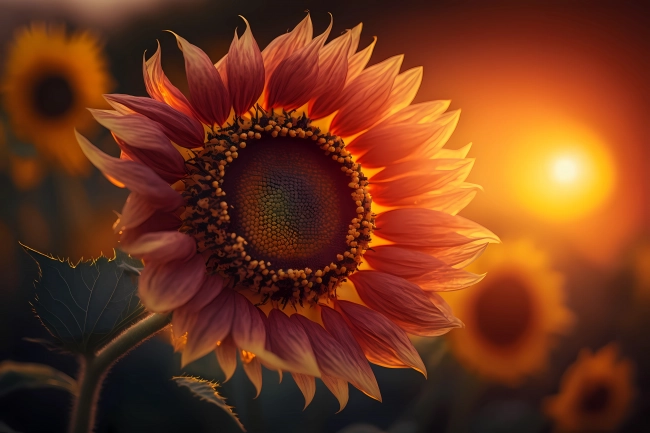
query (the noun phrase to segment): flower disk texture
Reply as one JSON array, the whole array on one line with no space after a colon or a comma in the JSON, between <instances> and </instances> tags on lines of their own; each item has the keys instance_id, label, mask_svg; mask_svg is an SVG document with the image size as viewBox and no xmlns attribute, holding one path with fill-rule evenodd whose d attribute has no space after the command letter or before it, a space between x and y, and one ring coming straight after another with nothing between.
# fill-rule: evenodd
<instances>
[{"instance_id":1,"label":"flower disk texture","mask_svg":"<svg viewBox=\"0 0 650 433\"><path fill-rule=\"evenodd\" d=\"M458 120L458 112L446 113L448 100L411 105L422 79L421 67L400 73L401 55L366 68L376 41L358 51L361 24L327 43L332 25L315 38L309 14L293 30L276 38L261 52L248 25L240 37L236 32L228 54L214 64L202 50L175 34L185 59L190 97L186 97L169 80L162 70L160 49L142 64L148 98L119 95L105 95L115 111L92 111L97 120L111 130L122 151L120 159L106 156L81 135L77 137L84 154L115 184L132 190L115 227L120 233L123 250L145 261L138 292L148 310L173 313L173 331L184 365L214 351L228 379L236 369L238 355L249 379L261 391L261 367L290 372L309 405L315 391L315 377L319 377L344 408L348 398L348 382L376 400L382 397L368 361L392 368L413 368L425 374L425 367L406 334L437 336L462 325L436 291L464 288L482 277L462 270L498 238L483 227L455 215L471 201L479 187L465 182L473 161L465 157L469 147L457 150L442 149ZM375 170L365 175L357 156ZM382 205L381 213L373 208L373 201Z\"/></svg>"}]
</instances>

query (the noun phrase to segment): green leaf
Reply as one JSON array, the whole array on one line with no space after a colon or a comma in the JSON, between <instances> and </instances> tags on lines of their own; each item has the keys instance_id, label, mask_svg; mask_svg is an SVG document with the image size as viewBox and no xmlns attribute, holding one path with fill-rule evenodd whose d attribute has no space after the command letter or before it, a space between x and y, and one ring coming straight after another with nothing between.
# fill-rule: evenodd
<instances>
[{"instance_id":1,"label":"green leaf","mask_svg":"<svg viewBox=\"0 0 650 433\"><path fill-rule=\"evenodd\" d=\"M36 295L32 305L43 324L58 341L61 347L76 353L92 353L105 344L139 318L145 311L137 295L137 282L142 263L117 249L113 260L102 256L94 260L82 261L73 266L69 261L54 258L24 246L25 251L35 260L39 268L39 278L35 283Z\"/></svg>"},{"instance_id":2,"label":"green leaf","mask_svg":"<svg viewBox=\"0 0 650 433\"><path fill-rule=\"evenodd\" d=\"M197 396L202 400L213 404L219 407L231 416L241 430L245 432L246 431L243 425L237 416L232 410L233 408L225 403L225 398L220 395L216 390L219 385L216 383L206 380L194 377L184 376L171 377L179 386L189 388L191 392Z\"/></svg>"},{"instance_id":3,"label":"green leaf","mask_svg":"<svg viewBox=\"0 0 650 433\"><path fill-rule=\"evenodd\" d=\"M35 363L25 363L10 361L4 361L0 363L0 397L18 389L30 388L43 388L45 387L62 389L76 395L77 391L77 384L74 379L62 372L48 365Z\"/></svg>"}]
</instances>

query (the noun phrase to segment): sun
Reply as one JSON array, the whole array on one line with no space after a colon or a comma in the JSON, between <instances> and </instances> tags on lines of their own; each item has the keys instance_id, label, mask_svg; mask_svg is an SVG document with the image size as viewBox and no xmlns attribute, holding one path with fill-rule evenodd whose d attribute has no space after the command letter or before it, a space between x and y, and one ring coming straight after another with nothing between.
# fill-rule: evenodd
<instances>
[{"instance_id":1,"label":"sun","mask_svg":"<svg viewBox=\"0 0 650 433\"><path fill-rule=\"evenodd\" d=\"M613 160L604 142L597 136L589 131L566 127L525 139L526 146L522 146L521 153L517 155L512 174L519 181L513 184L513 191L518 202L527 210L538 217L554 222L572 221L586 217L605 205L612 194L615 184L615 173Z\"/></svg>"},{"instance_id":2,"label":"sun","mask_svg":"<svg viewBox=\"0 0 650 433\"><path fill-rule=\"evenodd\" d=\"M568 184L576 181L581 173L578 161L574 158L570 156L565 157L561 157L554 161L552 165L552 174L553 178L557 183L564 184Z\"/></svg>"}]
</instances>

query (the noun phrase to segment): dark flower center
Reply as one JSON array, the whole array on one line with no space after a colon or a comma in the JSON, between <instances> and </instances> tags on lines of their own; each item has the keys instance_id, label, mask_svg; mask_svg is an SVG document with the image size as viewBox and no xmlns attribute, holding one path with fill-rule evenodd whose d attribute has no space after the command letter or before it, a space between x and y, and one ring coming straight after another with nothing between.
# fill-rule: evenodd
<instances>
[{"instance_id":1,"label":"dark flower center","mask_svg":"<svg viewBox=\"0 0 650 433\"><path fill-rule=\"evenodd\" d=\"M474 305L478 332L490 343L497 346L510 346L518 342L526 333L532 322L533 306L529 291L524 282L518 277L514 275L505 275L500 277L496 276L488 280L487 284L482 286Z\"/></svg>"},{"instance_id":2,"label":"dark flower center","mask_svg":"<svg viewBox=\"0 0 650 433\"><path fill-rule=\"evenodd\" d=\"M602 383L590 385L583 393L581 398L579 401L579 407L582 413L594 414L602 412L609 405L611 398L611 391L610 387Z\"/></svg>"},{"instance_id":3,"label":"dark flower center","mask_svg":"<svg viewBox=\"0 0 650 433\"><path fill-rule=\"evenodd\" d=\"M370 241L374 223L367 180L339 137L324 133L310 125L310 120L304 115L296 117L289 113L267 113L259 108L252 119L237 119L230 125L208 134L208 141L200 152L186 163L190 174L184 182L186 206L181 230L196 239L198 252L205 256L207 272L220 274L230 279L235 286L249 288L263 295L262 303L269 299L283 303L316 303L323 295L334 296L336 289L357 267Z\"/></svg>"},{"instance_id":4,"label":"dark flower center","mask_svg":"<svg viewBox=\"0 0 650 433\"><path fill-rule=\"evenodd\" d=\"M68 79L61 75L52 74L54 75L46 75L37 80L33 88L32 103L35 110L44 117L51 118L57 118L66 114L72 107L75 101L75 97L73 89Z\"/></svg>"},{"instance_id":5,"label":"dark flower center","mask_svg":"<svg viewBox=\"0 0 650 433\"><path fill-rule=\"evenodd\" d=\"M340 169L340 164L325 156L320 148L298 138L279 137L253 141L228 168L222 187L230 204L231 229L248 241L247 252L258 259L272 263L272 268L287 269L321 268L336 260L336 255L347 248L345 239L350 221L356 217L356 207L350 196L349 179Z\"/></svg>"}]
</instances>

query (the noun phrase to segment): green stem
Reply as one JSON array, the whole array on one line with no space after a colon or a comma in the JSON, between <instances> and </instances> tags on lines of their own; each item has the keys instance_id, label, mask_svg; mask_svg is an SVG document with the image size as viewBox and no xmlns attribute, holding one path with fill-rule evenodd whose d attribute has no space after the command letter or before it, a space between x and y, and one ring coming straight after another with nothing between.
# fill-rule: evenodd
<instances>
[{"instance_id":1,"label":"green stem","mask_svg":"<svg viewBox=\"0 0 650 433\"><path fill-rule=\"evenodd\" d=\"M153 314L136 323L121 334L103 348L98 353L85 356L81 359L80 373L78 378L79 390L71 417L69 433L89 433L93 431L95 414L100 388L107 372L116 361L141 343L167 326L171 320L171 316L167 314Z\"/></svg>"}]
</instances>

